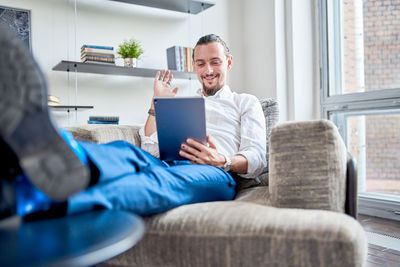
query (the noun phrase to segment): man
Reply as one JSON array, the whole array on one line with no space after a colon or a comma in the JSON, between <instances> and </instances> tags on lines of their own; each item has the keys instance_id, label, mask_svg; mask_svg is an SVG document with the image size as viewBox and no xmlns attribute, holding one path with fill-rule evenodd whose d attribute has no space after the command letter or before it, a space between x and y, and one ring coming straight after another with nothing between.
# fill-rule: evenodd
<instances>
[{"instance_id":1,"label":"man","mask_svg":"<svg viewBox=\"0 0 400 267\"><path fill-rule=\"evenodd\" d=\"M208 147L192 139L188 140L187 144L183 144L180 155L188 159L193 164L205 164L223 168L227 171L232 171L247 178L253 178L260 174L266 162L265 156L266 152L265 122L261 107L256 97L249 95L232 93L226 82L227 72L232 66L233 59L225 42L218 36L212 34L200 38L195 47L193 55L193 69L203 87L200 93L205 97L206 103L208 142ZM158 152L155 117L153 112L154 106L152 100L149 115L144 128L140 131L142 142L142 148L157 156ZM163 71L160 76L158 72L154 84L154 97L172 97L177 93L177 88L171 91L169 87L172 77L168 72Z\"/></svg>"},{"instance_id":2,"label":"man","mask_svg":"<svg viewBox=\"0 0 400 267\"><path fill-rule=\"evenodd\" d=\"M148 215L164 211L185 204L200 202L233 199L235 192L235 182L232 176L238 174L248 178L257 176L265 166L265 123L260 104L254 96L233 94L226 84L226 74L232 64L232 58L226 45L218 36L210 35L200 39L194 50L194 69L203 86L202 93L206 99L208 146L190 139L182 145L180 154L189 161L164 162L135 146L123 141L118 141L107 144L97 144L75 141L68 131L56 129L51 120L46 103L47 95L46 85L39 69L27 50L9 34L0 30L0 44L2 48L0 52L0 87L1 91L0 106L0 144L2 157L7 159L0 174L1 189L0 210L2 218L16 213L20 215L47 213L70 214L92 210L96 208L121 209L132 211L140 215ZM142 137L142 147L153 154L157 153L156 128L152 103L145 126L140 132ZM157 74L154 83L154 97L174 96L178 89L169 90L172 77L168 70Z\"/></svg>"}]
</instances>

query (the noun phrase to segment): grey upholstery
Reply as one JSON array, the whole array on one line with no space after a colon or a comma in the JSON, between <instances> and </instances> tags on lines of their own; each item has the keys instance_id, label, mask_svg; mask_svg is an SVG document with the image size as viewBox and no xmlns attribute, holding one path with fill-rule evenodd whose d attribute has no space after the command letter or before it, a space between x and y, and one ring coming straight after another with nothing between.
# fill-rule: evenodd
<instances>
[{"instance_id":1,"label":"grey upholstery","mask_svg":"<svg viewBox=\"0 0 400 267\"><path fill-rule=\"evenodd\" d=\"M178 208L162 214L146 218L147 231L142 241L135 247L129 251L107 262L119 266L239 266L355 266L361 266L365 258L363 245L365 241L363 231L356 221L344 214L326 211L319 211L292 209L280 209L256 204L237 201L215 202L187 205Z\"/></svg>"},{"instance_id":2,"label":"grey upholstery","mask_svg":"<svg viewBox=\"0 0 400 267\"><path fill-rule=\"evenodd\" d=\"M266 99L263 106L266 117L268 137L270 131L269 179L270 186L260 180L239 188L236 199L232 201L202 203L182 206L163 213L145 218L147 228L145 236L134 248L106 262L105 266L218 266L353 266L364 266L366 261L367 244L364 230L356 220L342 213L344 203L343 162L346 158L346 151L334 125L328 121L285 123L275 127L277 116L276 101ZM125 140L138 144L137 126L121 126L113 127L96 125L70 128L74 136L101 142L111 141L121 137Z\"/></svg>"},{"instance_id":3,"label":"grey upholstery","mask_svg":"<svg viewBox=\"0 0 400 267\"><path fill-rule=\"evenodd\" d=\"M346 169L346 163L347 155L346 148L335 125L331 121L321 120L320 121L300 122L294 122L282 124L274 128L272 134L270 147L271 151L270 160L270 184L271 204L277 207L306 208L330 210L344 212L345 199Z\"/></svg>"}]
</instances>

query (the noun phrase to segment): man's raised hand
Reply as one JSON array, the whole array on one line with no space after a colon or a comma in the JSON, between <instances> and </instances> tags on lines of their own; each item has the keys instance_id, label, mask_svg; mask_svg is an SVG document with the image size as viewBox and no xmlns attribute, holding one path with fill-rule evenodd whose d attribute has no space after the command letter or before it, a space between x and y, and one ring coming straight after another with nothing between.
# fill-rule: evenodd
<instances>
[{"instance_id":1,"label":"man's raised hand","mask_svg":"<svg viewBox=\"0 0 400 267\"><path fill-rule=\"evenodd\" d=\"M174 97L179 89L177 87L172 90L171 89L171 83L173 79L173 75L171 74L169 70L164 70L161 72L161 74L159 70L156 74L153 87L154 92L153 93L153 98L156 97Z\"/></svg>"}]
</instances>

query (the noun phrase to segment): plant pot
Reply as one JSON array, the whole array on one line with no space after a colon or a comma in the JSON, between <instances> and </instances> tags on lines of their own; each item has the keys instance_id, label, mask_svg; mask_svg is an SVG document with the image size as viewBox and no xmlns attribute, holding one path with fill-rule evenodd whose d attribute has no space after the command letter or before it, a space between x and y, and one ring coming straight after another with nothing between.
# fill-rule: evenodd
<instances>
[{"instance_id":1,"label":"plant pot","mask_svg":"<svg viewBox=\"0 0 400 267\"><path fill-rule=\"evenodd\" d=\"M135 58L125 58L124 61L124 66L127 67L136 67L137 63L137 59Z\"/></svg>"}]
</instances>

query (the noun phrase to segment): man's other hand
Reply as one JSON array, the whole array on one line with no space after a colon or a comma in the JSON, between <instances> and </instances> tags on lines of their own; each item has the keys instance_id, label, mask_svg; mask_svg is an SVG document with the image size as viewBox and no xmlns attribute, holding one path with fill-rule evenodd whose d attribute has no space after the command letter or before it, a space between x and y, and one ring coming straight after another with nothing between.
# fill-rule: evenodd
<instances>
[{"instance_id":1,"label":"man's other hand","mask_svg":"<svg viewBox=\"0 0 400 267\"><path fill-rule=\"evenodd\" d=\"M186 143L182 143L180 153L179 151L179 155L189 160L193 164L205 164L218 167L223 167L226 161L225 156L219 153L218 153L217 149L210 136L207 136L207 140L208 146L203 144L200 142L193 139L189 138Z\"/></svg>"},{"instance_id":2,"label":"man's other hand","mask_svg":"<svg viewBox=\"0 0 400 267\"><path fill-rule=\"evenodd\" d=\"M177 87L172 90L171 89L171 83L173 79L173 75L171 74L169 70L163 70L160 75L160 71L157 72L155 78L153 88L154 92L153 93L153 98L156 97L174 97L179 89Z\"/></svg>"}]
</instances>

